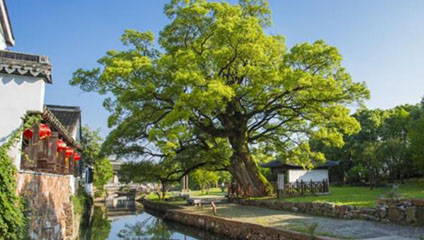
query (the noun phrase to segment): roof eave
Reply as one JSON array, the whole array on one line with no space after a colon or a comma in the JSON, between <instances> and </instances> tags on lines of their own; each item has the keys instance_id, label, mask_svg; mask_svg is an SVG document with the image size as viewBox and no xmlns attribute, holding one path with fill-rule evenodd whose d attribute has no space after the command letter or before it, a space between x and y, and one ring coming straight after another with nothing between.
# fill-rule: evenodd
<instances>
[{"instance_id":1,"label":"roof eave","mask_svg":"<svg viewBox=\"0 0 424 240\"><path fill-rule=\"evenodd\" d=\"M15 45L15 41L13 32L7 7L5 0L1 0L0 3L0 20L4 34L6 43L9 47L13 47Z\"/></svg>"},{"instance_id":2,"label":"roof eave","mask_svg":"<svg viewBox=\"0 0 424 240\"><path fill-rule=\"evenodd\" d=\"M43 115L43 119L47 121L54 126L65 139L68 142L75 147L80 150L82 149L82 147L79 142L76 141L61 123L47 107L44 107Z\"/></svg>"}]
</instances>

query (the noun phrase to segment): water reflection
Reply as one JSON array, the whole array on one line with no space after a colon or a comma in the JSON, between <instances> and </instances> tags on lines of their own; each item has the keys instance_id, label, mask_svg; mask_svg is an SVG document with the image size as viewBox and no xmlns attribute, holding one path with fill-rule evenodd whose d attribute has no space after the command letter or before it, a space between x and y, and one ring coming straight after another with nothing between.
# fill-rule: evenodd
<instances>
[{"instance_id":1,"label":"water reflection","mask_svg":"<svg viewBox=\"0 0 424 240\"><path fill-rule=\"evenodd\" d=\"M91 215L85 225L81 232L81 240L87 240L91 239L100 240L117 240L143 240L147 239L160 240L166 239L187 240L208 239L215 240L228 238L217 236L196 228L190 227L173 222L163 221L158 213L143 211L142 206L131 199L120 197L122 198L110 199L103 204L94 206Z\"/></svg>"},{"instance_id":2,"label":"water reflection","mask_svg":"<svg viewBox=\"0 0 424 240\"><path fill-rule=\"evenodd\" d=\"M161 219L151 216L150 216L145 219L137 222L134 224L125 224L125 228L120 230L117 235L121 240L146 239L158 240L163 239L170 239L173 234L173 232L168 229L167 225L163 223Z\"/></svg>"}]
</instances>

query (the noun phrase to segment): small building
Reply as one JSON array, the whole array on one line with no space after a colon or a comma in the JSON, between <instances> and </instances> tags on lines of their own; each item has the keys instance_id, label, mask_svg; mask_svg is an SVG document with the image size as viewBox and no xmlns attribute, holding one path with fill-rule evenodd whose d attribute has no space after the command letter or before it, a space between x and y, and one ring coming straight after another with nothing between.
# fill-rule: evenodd
<instances>
[{"instance_id":1,"label":"small building","mask_svg":"<svg viewBox=\"0 0 424 240\"><path fill-rule=\"evenodd\" d=\"M284 161L280 159L275 160L262 165L262 167L271 169L272 177L271 181L275 182L278 181L278 175L284 174L284 182L289 183L293 183L297 181L311 182L319 182L325 180L330 182L330 178L329 169L332 167L338 166L339 162L337 161L327 161L324 163L316 166L312 169L305 169L300 165Z\"/></svg>"},{"instance_id":2,"label":"small building","mask_svg":"<svg viewBox=\"0 0 424 240\"><path fill-rule=\"evenodd\" d=\"M313 169L306 169L300 165L278 159L262 165L262 167L269 168L271 169L272 176L271 182L275 182L275 189L278 197L282 195L294 195L317 194L328 194L330 191L330 178L329 169L338 165L340 163L336 161L327 161L314 167Z\"/></svg>"}]
</instances>

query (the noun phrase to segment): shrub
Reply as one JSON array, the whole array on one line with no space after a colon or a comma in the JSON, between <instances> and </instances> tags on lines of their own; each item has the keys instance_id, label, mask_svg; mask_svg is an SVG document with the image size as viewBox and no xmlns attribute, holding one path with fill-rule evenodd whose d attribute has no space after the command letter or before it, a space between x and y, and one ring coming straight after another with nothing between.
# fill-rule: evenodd
<instances>
[{"instance_id":1,"label":"shrub","mask_svg":"<svg viewBox=\"0 0 424 240\"><path fill-rule=\"evenodd\" d=\"M8 151L21 137L24 129L31 127L41 120L39 116L32 116L25 119L25 124L11 134L12 135L5 144L0 146L0 239L4 239L13 240L17 239L21 240L26 238L27 222L27 218L25 215L25 205L21 197L16 194L16 178L17 170L14 165L12 158L9 156Z\"/></svg>"}]
</instances>

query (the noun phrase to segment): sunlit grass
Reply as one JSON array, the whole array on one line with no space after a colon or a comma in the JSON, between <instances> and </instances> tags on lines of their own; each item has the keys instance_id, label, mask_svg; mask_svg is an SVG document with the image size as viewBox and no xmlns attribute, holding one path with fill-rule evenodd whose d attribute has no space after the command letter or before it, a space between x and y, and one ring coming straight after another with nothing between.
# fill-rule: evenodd
<instances>
[{"instance_id":1,"label":"sunlit grass","mask_svg":"<svg viewBox=\"0 0 424 240\"><path fill-rule=\"evenodd\" d=\"M377 198L381 197L385 197L392 191L392 187L386 187L374 188L372 191L369 187L351 186L341 186L343 187L332 186L330 189L331 193L330 195L316 196L310 196L288 197L281 199L282 201L297 202L326 202L333 203L339 205L350 205L360 207L371 207L375 206ZM399 186L399 190L397 192L401 197L408 198L424 198L424 183L423 179L418 181L409 181Z\"/></svg>"}]
</instances>

